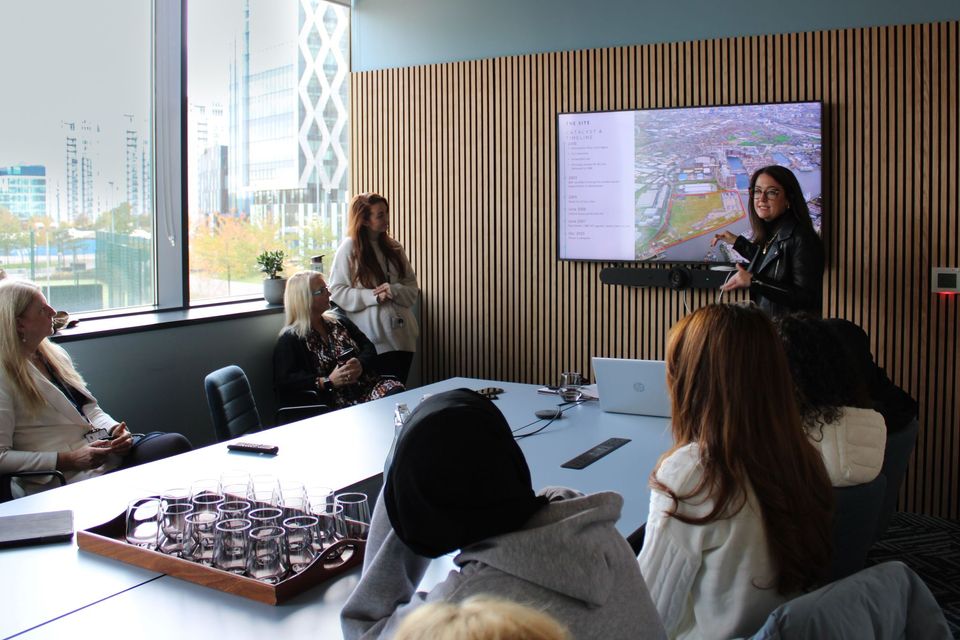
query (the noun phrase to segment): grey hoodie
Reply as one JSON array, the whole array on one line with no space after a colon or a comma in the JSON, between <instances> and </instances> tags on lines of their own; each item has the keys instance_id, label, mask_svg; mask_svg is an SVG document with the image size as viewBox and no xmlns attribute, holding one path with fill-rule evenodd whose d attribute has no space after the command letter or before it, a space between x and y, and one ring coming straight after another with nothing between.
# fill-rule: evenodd
<instances>
[{"instance_id":1,"label":"grey hoodie","mask_svg":"<svg viewBox=\"0 0 960 640\"><path fill-rule=\"evenodd\" d=\"M522 603L548 613L567 626L575 639L662 638L666 635L630 547L614 526L620 515L623 499L616 493L606 492L585 496L571 489L549 488L542 492L551 502L535 514L520 530L495 536L465 548L453 559L460 571L453 571L429 593L414 593L431 560L413 553L393 532L382 501L378 501L371 526L361 580L340 614L345 639L392 637L402 617L426 601L459 601L476 594L486 594Z\"/></svg>"}]
</instances>

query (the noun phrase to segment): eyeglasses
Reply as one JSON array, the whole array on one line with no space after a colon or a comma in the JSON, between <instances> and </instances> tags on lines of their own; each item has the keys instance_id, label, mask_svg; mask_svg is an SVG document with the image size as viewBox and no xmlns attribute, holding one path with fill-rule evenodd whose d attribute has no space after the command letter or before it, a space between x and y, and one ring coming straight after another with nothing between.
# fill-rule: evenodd
<instances>
[{"instance_id":1,"label":"eyeglasses","mask_svg":"<svg viewBox=\"0 0 960 640\"><path fill-rule=\"evenodd\" d=\"M773 188L769 188L765 190L758 188L754 188L752 192L753 199L762 199L773 200L778 198L782 193L780 189Z\"/></svg>"},{"instance_id":2,"label":"eyeglasses","mask_svg":"<svg viewBox=\"0 0 960 640\"><path fill-rule=\"evenodd\" d=\"M312 291L312 295L315 296L321 296L326 294L329 293L329 289L325 286L321 286L319 289Z\"/></svg>"}]
</instances>

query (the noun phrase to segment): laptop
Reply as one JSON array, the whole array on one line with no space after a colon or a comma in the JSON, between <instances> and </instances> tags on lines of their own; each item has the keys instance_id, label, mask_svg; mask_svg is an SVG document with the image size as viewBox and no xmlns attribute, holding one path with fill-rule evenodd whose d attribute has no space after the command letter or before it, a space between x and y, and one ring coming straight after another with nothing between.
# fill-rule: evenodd
<instances>
[{"instance_id":1,"label":"laptop","mask_svg":"<svg viewBox=\"0 0 960 640\"><path fill-rule=\"evenodd\" d=\"M596 380L600 406L603 411L657 417L670 417L670 401L666 386L665 361L653 360L621 359L592 357L592 365Z\"/></svg>"}]
</instances>

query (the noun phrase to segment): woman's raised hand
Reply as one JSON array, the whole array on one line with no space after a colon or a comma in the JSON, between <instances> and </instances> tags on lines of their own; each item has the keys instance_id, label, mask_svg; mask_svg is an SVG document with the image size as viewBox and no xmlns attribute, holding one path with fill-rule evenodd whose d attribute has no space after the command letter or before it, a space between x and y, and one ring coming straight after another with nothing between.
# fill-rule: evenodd
<instances>
[{"instance_id":1,"label":"woman's raised hand","mask_svg":"<svg viewBox=\"0 0 960 640\"><path fill-rule=\"evenodd\" d=\"M711 246L715 246L721 240L731 245L735 243L737 239L736 235L729 231L726 230L722 232L715 235L711 242Z\"/></svg>"}]
</instances>

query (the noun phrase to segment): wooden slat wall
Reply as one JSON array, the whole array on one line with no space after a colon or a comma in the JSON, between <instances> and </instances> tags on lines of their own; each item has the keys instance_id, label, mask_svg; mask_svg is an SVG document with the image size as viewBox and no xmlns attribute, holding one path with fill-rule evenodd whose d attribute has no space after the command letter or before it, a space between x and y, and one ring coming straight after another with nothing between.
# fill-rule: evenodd
<instances>
[{"instance_id":1,"label":"wooden slat wall","mask_svg":"<svg viewBox=\"0 0 960 640\"><path fill-rule=\"evenodd\" d=\"M685 311L714 301L717 293L604 286L598 277L602 264L556 260L556 116L557 112L822 99L825 105L824 236L828 249L824 313L853 320L868 330L876 356L894 380L920 400L922 430L902 495L908 510L960 518L960 422L957 299L930 294L931 266L960 266L958 254L958 50L959 22L734 38L531 55L353 74L352 88L352 191L378 190L391 200L393 232L408 250L423 290L421 363L425 382L458 375L536 383L555 382L561 369L589 372L591 355L662 358L667 330Z\"/></svg>"}]
</instances>

